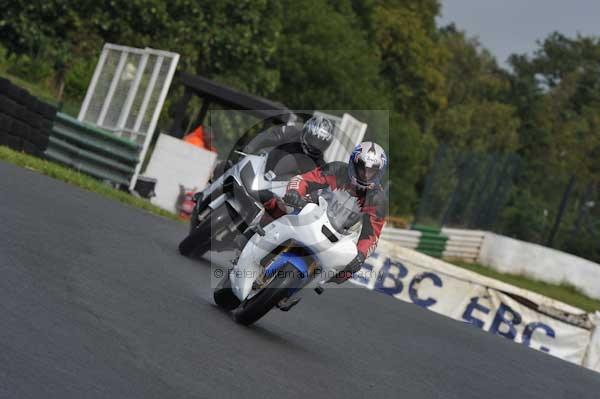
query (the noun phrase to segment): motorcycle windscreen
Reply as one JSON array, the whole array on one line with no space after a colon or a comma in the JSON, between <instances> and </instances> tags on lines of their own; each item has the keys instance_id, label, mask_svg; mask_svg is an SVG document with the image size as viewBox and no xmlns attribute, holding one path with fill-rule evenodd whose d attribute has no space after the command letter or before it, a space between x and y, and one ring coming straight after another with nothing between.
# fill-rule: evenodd
<instances>
[{"instance_id":1,"label":"motorcycle windscreen","mask_svg":"<svg viewBox=\"0 0 600 399\"><path fill-rule=\"evenodd\" d=\"M251 165L249 163L241 170L240 177L242 181L242 186L233 178L233 197L240 205L239 214L241 217L247 224L253 221L257 214L263 209L262 205L257 202L254 193L257 197L261 196L257 192L253 192L251 188L254 175Z\"/></svg>"}]
</instances>

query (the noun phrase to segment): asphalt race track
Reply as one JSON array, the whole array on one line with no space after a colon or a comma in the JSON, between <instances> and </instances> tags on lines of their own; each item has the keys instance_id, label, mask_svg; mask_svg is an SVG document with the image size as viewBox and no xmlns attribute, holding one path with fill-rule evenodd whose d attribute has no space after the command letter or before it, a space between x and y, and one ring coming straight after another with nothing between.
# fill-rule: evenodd
<instances>
[{"instance_id":1,"label":"asphalt race track","mask_svg":"<svg viewBox=\"0 0 600 399\"><path fill-rule=\"evenodd\" d=\"M241 327L212 303L209 264L181 258L175 250L187 227L100 197L24 169L0 163L0 398L238 398L353 398L380 397L393 398L595 398L600 398L600 375L397 300L359 288L328 290L322 296L310 295L289 313L274 311L251 328Z\"/></svg>"}]
</instances>

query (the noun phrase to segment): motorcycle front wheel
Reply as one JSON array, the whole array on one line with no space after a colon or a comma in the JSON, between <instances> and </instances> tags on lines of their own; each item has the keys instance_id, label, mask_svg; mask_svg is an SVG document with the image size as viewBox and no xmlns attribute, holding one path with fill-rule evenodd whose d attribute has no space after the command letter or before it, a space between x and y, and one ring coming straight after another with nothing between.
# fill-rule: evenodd
<instances>
[{"instance_id":1,"label":"motorcycle front wheel","mask_svg":"<svg viewBox=\"0 0 600 399\"><path fill-rule=\"evenodd\" d=\"M277 271L276 274L266 287L250 298L243 302L234 312L234 317L235 321L243 325L249 325L254 323L266 314L282 300L292 295L297 289L301 288L304 282L304 277L292 264L287 264Z\"/></svg>"},{"instance_id":2,"label":"motorcycle front wheel","mask_svg":"<svg viewBox=\"0 0 600 399\"><path fill-rule=\"evenodd\" d=\"M233 310L239 306L241 302L234 294L231 286L231 282L229 278L229 273L227 272L225 276L219 283L215 289L213 293L213 298L216 304L220 307L224 309L229 311Z\"/></svg>"}]
</instances>

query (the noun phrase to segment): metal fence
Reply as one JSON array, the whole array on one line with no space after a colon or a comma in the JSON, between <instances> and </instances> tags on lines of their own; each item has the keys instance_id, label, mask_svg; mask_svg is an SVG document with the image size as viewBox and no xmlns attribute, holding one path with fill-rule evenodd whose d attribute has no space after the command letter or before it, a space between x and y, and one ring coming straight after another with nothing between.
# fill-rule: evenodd
<instances>
[{"instance_id":1,"label":"metal fence","mask_svg":"<svg viewBox=\"0 0 600 399\"><path fill-rule=\"evenodd\" d=\"M416 216L416 223L437 226L447 226L469 228L489 229L493 227L514 185L514 179L521 165L520 158L513 154L484 154L472 152L460 152L445 146L440 146L435 156L432 167L426 179L426 183Z\"/></svg>"},{"instance_id":2,"label":"metal fence","mask_svg":"<svg viewBox=\"0 0 600 399\"><path fill-rule=\"evenodd\" d=\"M599 262L600 258L600 186L599 182L590 182L574 175L557 179L558 187L554 191L554 196L544 190L542 198L548 198L553 201L549 204L549 212L544 213L545 222L540 239L541 243L547 246L575 254Z\"/></svg>"},{"instance_id":3,"label":"metal fence","mask_svg":"<svg viewBox=\"0 0 600 399\"><path fill-rule=\"evenodd\" d=\"M416 215L415 224L436 227L450 227L493 231L511 237L561 250L595 261L600 261L600 182L591 182L565 170L554 170L548 173L545 166L538 164L527 164L515 154L487 154L471 152L460 152L445 146L439 147L428 175Z\"/></svg>"}]
</instances>

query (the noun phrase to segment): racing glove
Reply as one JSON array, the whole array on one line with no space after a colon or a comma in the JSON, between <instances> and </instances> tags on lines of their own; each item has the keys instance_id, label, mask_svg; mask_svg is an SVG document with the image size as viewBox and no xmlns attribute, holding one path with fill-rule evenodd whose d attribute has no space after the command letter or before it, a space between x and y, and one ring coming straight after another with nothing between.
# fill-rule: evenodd
<instances>
[{"instance_id":1,"label":"racing glove","mask_svg":"<svg viewBox=\"0 0 600 399\"><path fill-rule=\"evenodd\" d=\"M351 278L353 274L361 269L361 267L365 260L365 257L359 253L346 267L329 280L329 282L340 284L344 283L347 280Z\"/></svg>"},{"instance_id":2,"label":"racing glove","mask_svg":"<svg viewBox=\"0 0 600 399\"><path fill-rule=\"evenodd\" d=\"M287 191L283 198L284 203L293 207L300 208L301 208L305 205L305 201L302 198L299 192L295 190L291 190Z\"/></svg>"}]
</instances>

